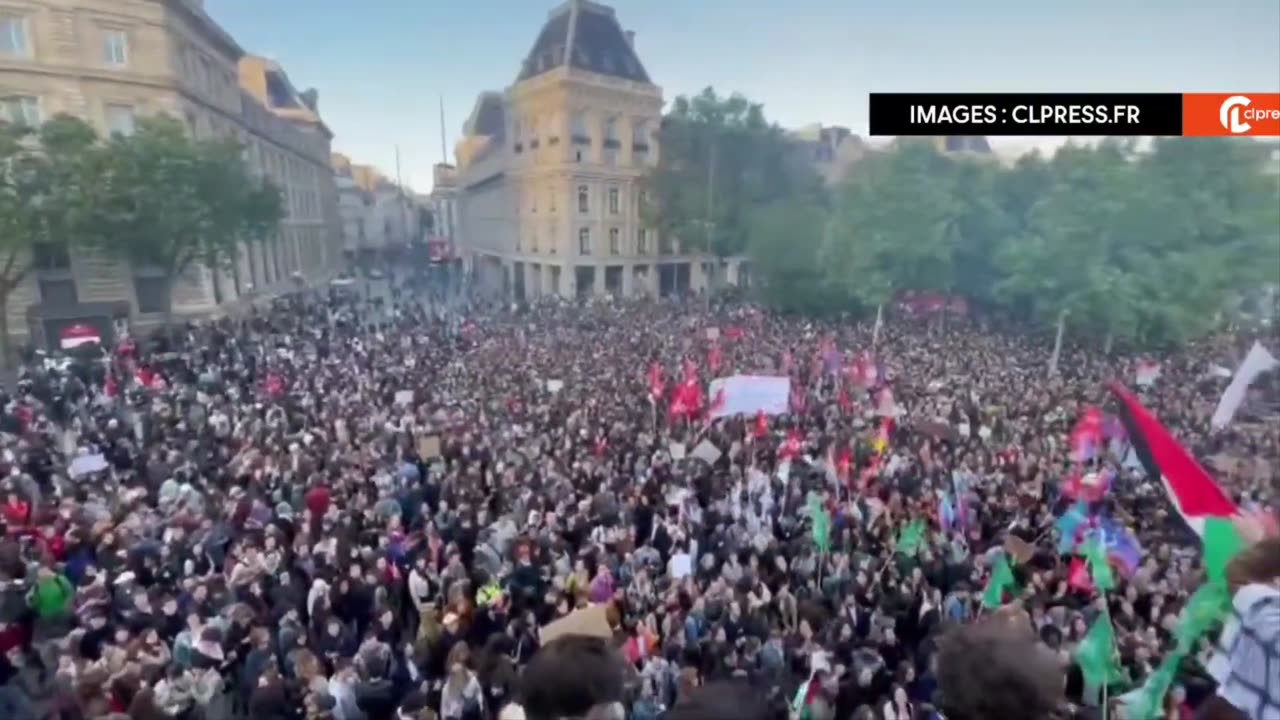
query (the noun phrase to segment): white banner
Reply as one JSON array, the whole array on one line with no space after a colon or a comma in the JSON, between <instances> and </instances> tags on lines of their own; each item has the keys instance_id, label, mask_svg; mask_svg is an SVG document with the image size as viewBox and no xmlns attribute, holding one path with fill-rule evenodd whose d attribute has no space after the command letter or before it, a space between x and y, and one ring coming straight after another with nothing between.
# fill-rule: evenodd
<instances>
[{"instance_id":1,"label":"white banner","mask_svg":"<svg viewBox=\"0 0 1280 720\"><path fill-rule=\"evenodd\" d=\"M1276 368L1280 363L1260 343L1256 342L1240 366L1223 394L1211 420L1211 426L1215 429L1222 429L1229 423L1244 400L1247 390L1260 374Z\"/></svg>"},{"instance_id":2,"label":"white banner","mask_svg":"<svg viewBox=\"0 0 1280 720\"><path fill-rule=\"evenodd\" d=\"M786 413L789 409L790 377L747 375L736 375L724 378L718 378L712 381L709 388L710 406L710 417L715 418L737 415L755 415L760 412L771 415Z\"/></svg>"}]
</instances>

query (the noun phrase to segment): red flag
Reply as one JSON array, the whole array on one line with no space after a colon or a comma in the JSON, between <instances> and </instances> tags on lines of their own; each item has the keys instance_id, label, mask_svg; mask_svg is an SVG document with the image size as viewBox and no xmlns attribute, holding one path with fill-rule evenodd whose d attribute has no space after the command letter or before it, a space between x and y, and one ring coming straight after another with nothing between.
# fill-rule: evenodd
<instances>
[{"instance_id":1,"label":"red flag","mask_svg":"<svg viewBox=\"0 0 1280 720\"><path fill-rule=\"evenodd\" d=\"M1077 470L1063 482L1062 494L1072 499L1091 504L1102 500L1110 486L1111 482L1110 476L1107 471L1084 473Z\"/></svg>"},{"instance_id":2,"label":"red flag","mask_svg":"<svg viewBox=\"0 0 1280 720\"><path fill-rule=\"evenodd\" d=\"M669 410L672 415L693 416L702 410L704 399L700 386L697 381L696 376L685 380L676 390L672 404Z\"/></svg>"},{"instance_id":3,"label":"red flag","mask_svg":"<svg viewBox=\"0 0 1280 720\"><path fill-rule=\"evenodd\" d=\"M718 373L723 362L722 351L718 345L713 345L708 352L708 364L712 373Z\"/></svg>"},{"instance_id":4,"label":"red flag","mask_svg":"<svg viewBox=\"0 0 1280 720\"><path fill-rule=\"evenodd\" d=\"M145 366L140 366L135 374L135 381L139 384L149 389L152 388L156 380L156 374L149 368Z\"/></svg>"},{"instance_id":5,"label":"red flag","mask_svg":"<svg viewBox=\"0 0 1280 720\"><path fill-rule=\"evenodd\" d=\"M1087 565L1083 559L1079 557L1074 557L1069 567L1068 582L1069 587L1075 590L1087 593L1093 593L1095 589L1092 579L1088 570Z\"/></svg>"},{"instance_id":6,"label":"red flag","mask_svg":"<svg viewBox=\"0 0 1280 720\"><path fill-rule=\"evenodd\" d=\"M852 401L846 388L842 383L839 389L837 402L842 413L847 414L849 413L852 407Z\"/></svg>"},{"instance_id":7,"label":"red flag","mask_svg":"<svg viewBox=\"0 0 1280 720\"><path fill-rule=\"evenodd\" d=\"M723 332L724 337L728 340L732 340L734 341L742 339L745 335L745 331L743 328L736 326L728 326Z\"/></svg>"},{"instance_id":8,"label":"red flag","mask_svg":"<svg viewBox=\"0 0 1280 720\"><path fill-rule=\"evenodd\" d=\"M848 447L844 447L841 452L836 464L838 475L842 481L847 483L851 476L851 472L853 464L853 456L851 451Z\"/></svg>"},{"instance_id":9,"label":"red flag","mask_svg":"<svg viewBox=\"0 0 1280 720\"><path fill-rule=\"evenodd\" d=\"M1072 432L1070 439L1070 445L1072 460L1077 463L1083 463L1093 458L1101 447L1103 439L1103 414L1097 407L1088 407L1084 411Z\"/></svg>"},{"instance_id":10,"label":"red flag","mask_svg":"<svg viewBox=\"0 0 1280 720\"><path fill-rule=\"evenodd\" d=\"M104 388L104 393L107 397L114 398L119 395L119 387L114 375L109 375L107 376Z\"/></svg>"},{"instance_id":11,"label":"red flag","mask_svg":"<svg viewBox=\"0 0 1280 720\"><path fill-rule=\"evenodd\" d=\"M685 358L683 365L683 381L686 385L697 382L698 373L696 363L691 359Z\"/></svg>"},{"instance_id":12,"label":"red flag","mask_svg":"<svg viewBox=\"0 0 1280 720\"><path fill-rule=\"evenodd\" d=\"M800 455L802 444L800 435L797 430L793 429L788 431L787 436L779 452L779 456L786 459L794 458Z\"/></svg>"},{"instance_id":13,"label":"red flag","mask_svg":"<svg viewBox=\"0 0 1280 720\"><path fill-rule=\"evenodd\" d=\"M657 361L650 364L649 375L649 383L650 395L656 400L662 397L665 390L661 366Z\"/></svg>"},{"instance_id":14,"label":"red flag","mask_svg":"<svg viewBox=\"0 0 1280 720\"><path fill-rule=\"evenodd\" d=\"M284 382L282 377L276 373L269 373L265 381L264 386L265 391L270 397L275 398L281 396L284 392Z\"/></svg>"},{"instance_id":15,"label":"red flag","mask_svg":"<svg viewBox=\"0 0 1280 720\"><path fill-rule=\"evenodd\" d=\"M763 410L757 412L755 423L754 434L756 438L763 438L767 436L769 431L767 417L763 411Z\"/></svg>"},{"instance_id":16,"label":"red flag","mask_svg":"<svg viewBox=\"0 0 1280 720\"><path fill-rule=\"evenodd\" d=\"M600 435L596 440L594 450L596 457L604 457L607 451L608 445L608 440L606 435Z\"/></svg>"}]
</instances>

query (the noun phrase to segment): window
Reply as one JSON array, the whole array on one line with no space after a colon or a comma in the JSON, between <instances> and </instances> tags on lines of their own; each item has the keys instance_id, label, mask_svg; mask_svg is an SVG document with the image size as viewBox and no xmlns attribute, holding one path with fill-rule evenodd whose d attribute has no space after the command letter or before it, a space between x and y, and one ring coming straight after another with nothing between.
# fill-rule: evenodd
<instances>
[{"instance_id":1,"label":"window","mask_svg":"<svg viewBox=\"0 0 1280 720\"><path fill-rule=\"evenodd\" d=\"M581 213L585 213L589 212L589 199L588 188L585 184L578 186L578 211Z\"/></svg>"},{"instance_id":2,"label":"window","mask_svg":"<svg viewBox=\"0 0 1280 720\"><path fill-rule=\"evenodd\" d=\"M637 255L647 255L648 253L647 230L642 228L637 230Z\"/></svg>"},{"instance_id":3,"label":"window","mask_svg":"<svg viewBox=\"0 0 1280 720\"><path fill-rule=\"evenodd\" d=\"M0 118L15 125L36 126L40 124L42 120L39 98L30 96L10 96L0 100Z\"/></svg>"},{"instance_id":4,"label":"window","mask_svg":"<svg viewBox=\"0 0 1280 720\"><path fill-rule=\"evenodd\" d=\"M38 282L41 302L46 305L57 307L65 307L75 305L79 302L76 284L73 278L65 277L63 278L39 278Z\"/></svg>"},{"instance_id":5,"label":"window","mask_svg":"<svg viewBox=\"0 0 1280 720\"><path fill-rule=\"evenodd\" d=\"M536 230L531 235L530 247L530 251L535 254L539 252L539 245L538 234Z\"/></svg>"},{"instance_id":6,"label":"window","mask_svg":"<svg viewBox=\"0 0 1280 720\"><path fill-rule=\"evenodd\" d=\"M26 18L9 15L0 15L0 54L13 57L30 57L30 46L28 42L28 28Z\"/></svg>"},{"instance_id":7,"label":"window","mask_svg":"<svg viewBox=\"0 0 1280 720\"><path fill-rule=\"evenodd\" d=\"M554 187L548 192L548 200L549 212L553 214L557 211L556 197L556 193Z\"/></svg>"},{"instance_id":8,"label":"window","mask_svg":"<svg viewBox=\"0 0 1280 720\"><path fill-rule=\"evenodd\" d=\"M619 190L616 188L610 188L608 194L608 207L610 214L617 215L620 211Z\"/></svg>"},{"instance_id":9,"label":"window","mask_svg":"<svg viewBox=\"0 0 1280 720\"><path fill-rule=\"evenodd\" d=\"M70 271L71 265L69 250L66 243L35 242L32 249L33 257L33 267L39 271Z\"/></svg>"},{"instance_id":10,"label":"window","mask_svg":"<svg viewBox=\"0 0 1280 720\"><path fill-rule=\"evenodd\" d=\"M576 112L571 115L570 122L570 130L572 142L582 145L589 145L591 141L586 119L583 113Z\"/></svg>"},{"instance_id":11,"label":"window","mask_svg":"<svg viewBox=\"0 0 1280 720\"><path fill-rule=\"evenodd\" d=\"M617 135L617 118L610 117L606 119L604 131L605 135L604 146L607 148L618 148L620 144Z\"/></svg>"},{"instance_id":12,"label":"window","mask_svg":"<svg viewBox=\"0 0 1280 720\"><path fill-rule=\"evenodd\" d=\"M128 37L126 31L113 29L105 31L103 48L105 64L112 67L122 67L128 64Z\"/></svg>"},{"instance_id":13,"label":"window","mask_svg":"<svg viewBox=\"0 0 1280 720\"><path fill-rule=\"evenodd\" d=\"M135 115L134 110L131 106L125 105L111 104L106 106L106 123L110 134L127 136L132 135L135 129Z\"/></svg>"},{"instance_id":14,"label":"window","mask_svg":"<svg viewBox=\"0 0 1280 720\"><path fill-rule=\"evenodd\" d=\"M649 126L647 121L643 120L635 120L633 123L633 150L644 152L648 150L649 140Z\"/></svg>"},{"instance_id":15,"label":"window","mask_svg":"<svg viewBox=\"0 0 1280 720\"><path fill-rule=\"evenodd\" d=\"M581 255L591 255L591 244L590 229L585 227L579 229L578 235L579 247L579 251Z\"/></svg>"},{"instance_id":16,"label":"window","mask_svg":"<svg viewBox=\"0 0 1280 720\"><path fill-rule=\"evenodd\" d=\"M134 281L137 304L139 313L162 313L168 309L168 296L165 278L157 276L135 276Z\"/></svg>"},{"instance_id":17,"label":"window","mask_svg":"<svg viewBox=\"0 0 1280 720\"><path fill-rule=\"evenodd\" d=\"M609 251L611 255L618 255L621 253L620 242L620 229L615 227L609 229Z\"/></svg>"}]
</instances>

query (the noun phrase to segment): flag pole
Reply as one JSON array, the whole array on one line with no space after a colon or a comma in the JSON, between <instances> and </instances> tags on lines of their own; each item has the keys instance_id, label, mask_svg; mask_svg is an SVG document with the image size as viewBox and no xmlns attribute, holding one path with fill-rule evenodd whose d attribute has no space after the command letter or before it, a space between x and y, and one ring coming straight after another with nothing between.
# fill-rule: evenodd
<instances>
[{"instance_id":1,"label":"flag pole","mask_svg":"<svg viewBox=\"0 0 1280 720\"><path fill-rule=\"evenodd\" d=\"M1057 375L1066 319L1068 311L1062 310L1059 315L1053 353L1050 361L1049 374L1051 377Z\"/></svg>"}]
</instances>

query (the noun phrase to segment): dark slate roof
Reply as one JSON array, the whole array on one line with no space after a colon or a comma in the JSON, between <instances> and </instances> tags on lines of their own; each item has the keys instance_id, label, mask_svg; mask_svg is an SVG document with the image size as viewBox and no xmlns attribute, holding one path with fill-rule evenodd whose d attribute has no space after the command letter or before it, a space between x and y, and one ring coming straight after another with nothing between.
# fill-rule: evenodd
<instances>
[{"instance_id":1,"label":"dark slate roof","mask_svg":"<svg viewBox=\"0 0 1280 720\"><path fill-rule=\"evenodd\" d=\"M279 72L269 69L266 73L266 88L269 101L272 107L285 109L300 108L295 92L285 77Z\"/></svg>"},{"instance_id":2,"label":"dark slate roof","mask_svg":"<svg viewBox=\"0 0 1280 720\"><path fill-rule=\"evenodd\" d=\"M505 116L501 97L495 93L482 93L465 125L465 133L470 136L489 136L500 138L505 137Z\"/></svg>"},{"instance_id":3,"label":"dark slate roof","mask_svg":"<svg viewBox=\"0 0 1280 720\"><path fill-rule=\"evenodd\" d=\"M644 83L652 82L611 9L589 2L579 3L576 20L572 8L572 1L553 14L544 25L518 76L517 81L529 79L564 64L565 46L572 45L571 65L576 68L602 75ZM569 31L573 26L573 38L570 44Z\"/></svg>"}]
</instances>

